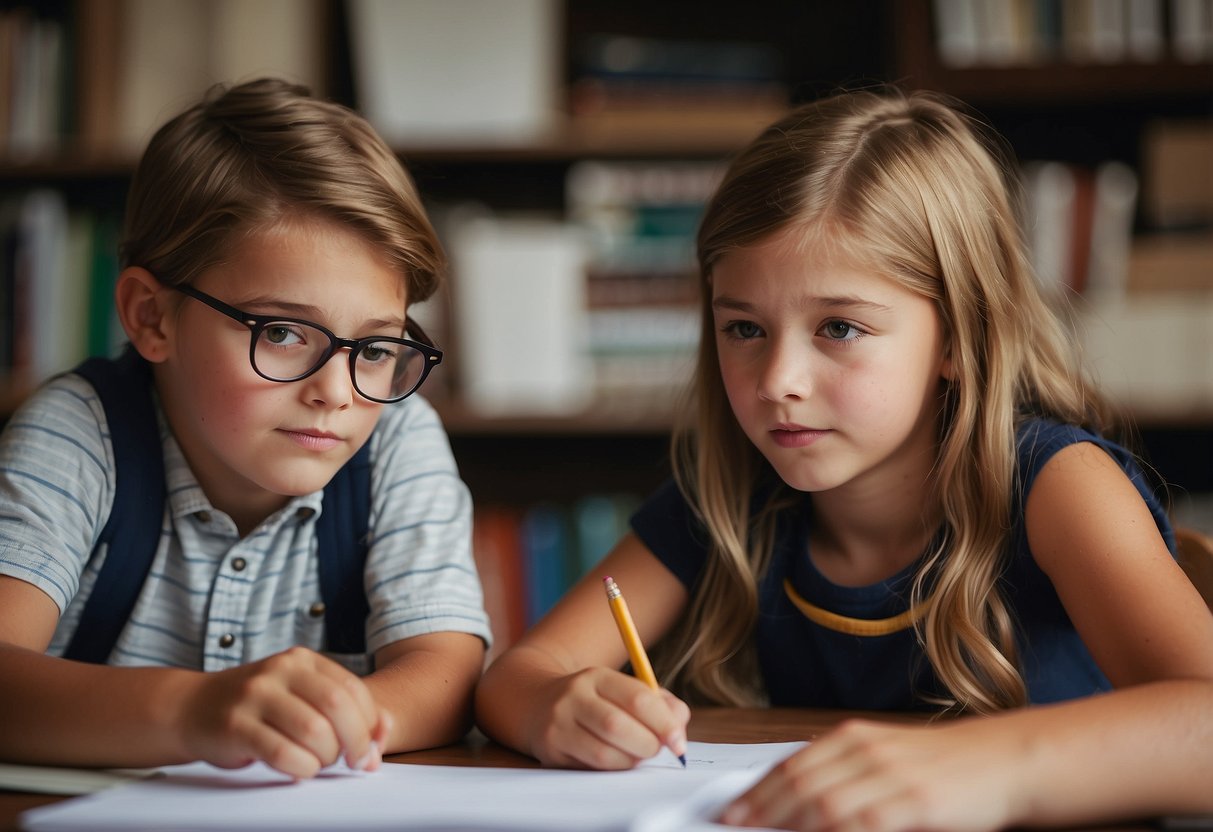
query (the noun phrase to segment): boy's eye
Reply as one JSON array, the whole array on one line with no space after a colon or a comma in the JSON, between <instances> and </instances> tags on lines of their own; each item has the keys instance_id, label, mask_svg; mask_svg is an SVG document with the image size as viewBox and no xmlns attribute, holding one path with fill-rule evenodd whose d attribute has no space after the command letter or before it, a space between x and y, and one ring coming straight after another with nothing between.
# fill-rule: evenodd
<instances>
[{"instance_id":1,"label":"boy's eye","mask_svg":"<svg viewBox=\"0 0 1213 832\"><path fill-rule=\"evenodd\" d=\"M383 344L372 344L364 347L360 354L360 358L371 363L381 363L386 361L390 361L395 357L396 351L390 343L386 342Z\"/></svg>"},{"instance_id":2,"label":"boy's eye","mask_svg":"<svg viewBox=\"0 0 1213 832\"><path fill-rule=\"evenodd\" d=\"M277 345L284 345L298 342L302 340L301 333L297 327L293 327L287 324L270 324L264 328L262 337L269 343Z\"/></svg>"}]
</instances>

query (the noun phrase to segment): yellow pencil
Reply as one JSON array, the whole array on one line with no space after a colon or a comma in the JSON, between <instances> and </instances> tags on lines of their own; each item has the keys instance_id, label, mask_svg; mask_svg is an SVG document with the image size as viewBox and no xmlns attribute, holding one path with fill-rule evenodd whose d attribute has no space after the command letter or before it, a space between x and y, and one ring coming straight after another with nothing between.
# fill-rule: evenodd
<instances>
[{"instance_id":1,"label":"yellow pencil","mask_svg":"<svg viewBox=\"0 0 1213 832\"><path fill-rule=\"evenodd\" d=\"M649 659L637 632L626 603L617 584L611 577L607 576L603 581L610 608L625 646L635 676L655 691L660 689ZM686 765L685 754L679 754L678 757L684 768Z\"/></svg>"}]
</instances>

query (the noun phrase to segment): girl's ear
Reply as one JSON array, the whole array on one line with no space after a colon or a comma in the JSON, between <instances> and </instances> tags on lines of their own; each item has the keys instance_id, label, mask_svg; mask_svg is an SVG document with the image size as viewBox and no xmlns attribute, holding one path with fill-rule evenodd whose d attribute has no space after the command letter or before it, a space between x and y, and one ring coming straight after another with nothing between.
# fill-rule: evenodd
<instances>
[{"instance_id":1,"label":"girl's ear","mask_svg":"<svg viewBox=\"0 0 1213 832\"><path fill-rule=\"evenodd\" d=\"M168 296L170 292L148 271L140 267L129 267L122 270L117 279L115 297L118 316L132 345L144 359L154 363L160 363L168 357L171 328L170 313L173 307Z\"/></svg>"},{"instance_id":2,"label":"girl's ear","mask_svg":"<svg viewBox=\"0 0 1213 832\"><path fill-rule=\"evenodd\" d=\"M950 343L945 343L940 368L940 374L943 379L949 382L956 382L956 374L953 361L953 351Z\"/></svg>"}]
</instances>

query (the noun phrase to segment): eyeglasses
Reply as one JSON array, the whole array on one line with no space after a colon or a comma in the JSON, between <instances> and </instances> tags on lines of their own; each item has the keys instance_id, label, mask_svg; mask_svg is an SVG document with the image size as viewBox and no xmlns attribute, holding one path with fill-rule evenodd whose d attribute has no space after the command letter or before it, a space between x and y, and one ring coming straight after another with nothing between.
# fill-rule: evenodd
<instances>
[{"instance_id":1,"label":"eyeglasses","mask_svg":"<svg viewBox=\"0 0 1213 832\"><path fill-rule=\"evenodd\" d=\"M294 382L315 374L339 349L348 348L351 379L358 393L369 400L381 403L392 403L404 399L418 389L432 368L441 362L443 354L413 321L406 323L406 332L418 340L380 336L357 339L340 338L319 324L296 318L250 314L239 310L191 286L181 285L173 288L248 327L251 335L249 357L253 369L261 377L274 382Z\"/></svg>"}]
</instances>

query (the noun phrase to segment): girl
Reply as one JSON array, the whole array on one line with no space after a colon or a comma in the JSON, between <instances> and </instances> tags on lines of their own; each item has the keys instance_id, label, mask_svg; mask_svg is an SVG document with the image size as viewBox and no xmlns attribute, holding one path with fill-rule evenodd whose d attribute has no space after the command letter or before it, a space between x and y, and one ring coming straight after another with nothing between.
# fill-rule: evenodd
<instances>
[{"instance_id":1,"label":"girl","mask_svg":"<svg viewBox=\"0 0 1213 832\"><path fill-rule=\"evenodd\" d=\"M1174 539L1162 506L1132 457L1110 438L1113 422L1067 352L1067 334L1043 301L1030 270L1000 156L971 121L936 96L865 92L839 96L799 108L763 132L732 164L706 210L698 236L703 320L693 421L674 434L675 478L632 518L633 532L528 635L491 666L476 695L479 722L490 735L553 765L628 768L665 745L682 752L689 703L945 711L981 715L1181 677L1213 679L1213 618L1168 551ZM888 728L850 727L788 761L726 813L728 821L810 827L896 816L894 827L929 823L932 793L920 781L942 784L949 758L964 772L1002 750L991 737L1046 736L1057 723L1023 711L983 728L916 729L897 742ZM626 594L644 643L657 645L658 676L681 700L619 673L626 657L602 598L602 574L613 575ZM1047 818L1040 806L992 799L1015 779L998 775L972 794L988 813L953 821L982 827ZM1080 726L1077 747L1094 748L1096 726L1109 711L1066 711L1065 723ZM1132 705L1109 706L1122 714L1161 700L1172 688L1162 685L1135 690ZM892 811L898 796L918 810ZM1182 693L1209 702L1206 687Z\"/></svg>"}]
</instances>

